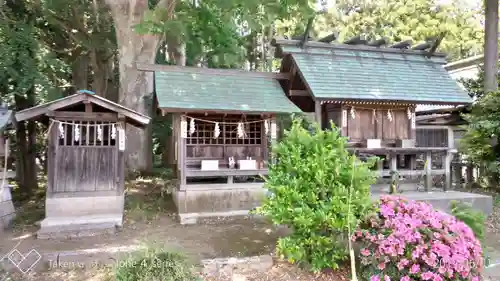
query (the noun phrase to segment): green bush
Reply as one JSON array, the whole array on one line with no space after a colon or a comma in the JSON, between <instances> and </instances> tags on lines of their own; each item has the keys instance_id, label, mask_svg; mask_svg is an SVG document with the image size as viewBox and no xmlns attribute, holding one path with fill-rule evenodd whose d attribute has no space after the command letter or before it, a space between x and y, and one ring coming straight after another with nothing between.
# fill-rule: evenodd
<instances>
[{"instance_id":1,"label":"green bush","mask_svg":"<svg viewBox=\"0 0 500 281\"><path fill-rule=\"evenodd\" d=\"M130 258L126 260L120 261L116 268L115 276L117 281L194 281L201 280L194 273L191 265L187 263L186 258L181 254L164 251L156 251L151 249L138 256Z\"/></svg>"},{"instance_id":2,"label":"green bush","mask_svg":"<svg viewBox=\"0 0 500 281\"><path fill-rule=\"evenodd\" d=\"M309 266L314 272L327 268L338 269L339 263L348 259L348 252L345 243L347 236L348 223L353 229L361 217L368 214L372 207L370 195L370 186L375 180L374 174L369 169L375 162L370 160L364 163L346 150L346 139L340 135L337 129L332 126L332 130L321 131L317 126L310 132L301 125L302 120L296 119L281 141L273 147L272 155L276 162L269 167L269 173L265 185L270 195L256 211L270 218L274 224L287 225L293 229L293 234L279 240L277 250L279 254L290 262ZM351 215L348 221L349 199Z\"/></svg>"},{"instance_id":3,"label":"green bush","mask_svg":"<svg viewBox=\"0 0 500 281\"><path fill-rule=\"evenodd\" d=\"M481 241L483 240L485 232L485 224L486 218L483 212L479 211L480 210L475 210L468 204L456 201L452 201L450 205L451 212L453 216L454 216L459 220L466 224L473 231L476 238Z\"/></svg>"}]
</instances>

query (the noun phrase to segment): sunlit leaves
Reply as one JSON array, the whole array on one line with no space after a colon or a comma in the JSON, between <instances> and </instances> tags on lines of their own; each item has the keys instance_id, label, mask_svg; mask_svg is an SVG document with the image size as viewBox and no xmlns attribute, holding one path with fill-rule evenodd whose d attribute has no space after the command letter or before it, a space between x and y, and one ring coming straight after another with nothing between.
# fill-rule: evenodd
<instances>
[{"instance_id":1,"label":"sunlit leaves","mask_svg":"<svg viewBox=\"0 0 500 281\"><path fill-rule=\"evenodd\" d=\"M323 28L323 33L329 33L335 29L340 32L341 40L357 35L361 33L370 38L388 37L392 42L411 39L416 43L424 41L429 37L436 36L442 32L446 32L446 36L442 42L439 50L447 53L451 59L463 58L479 53L482 47L483 33L477 17L480 12L472 10L462 5L458 5L456 1L437 6L434 0L398 1L391 0L371 1L351 1L345 0L337 5L339 11L331 12L324 16L326 22L331 28Z\"/></svg>"}]
</instances>

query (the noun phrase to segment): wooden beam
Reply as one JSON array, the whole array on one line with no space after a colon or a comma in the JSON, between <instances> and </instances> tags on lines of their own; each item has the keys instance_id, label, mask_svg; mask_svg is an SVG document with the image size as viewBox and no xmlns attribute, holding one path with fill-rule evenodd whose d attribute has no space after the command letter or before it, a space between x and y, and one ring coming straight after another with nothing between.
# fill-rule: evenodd
<instances>
[{"instance_id":1,"label":"wooden beam","mask_svg":"<svg viewBox=\"0 0 500 281\"><path fill-rule=\"evenodd\" d=\"M118 115L115 113L98 113L94 112L94 113L83 112L63 111L55 111L47 113L48 116L53 117L57 119L75 121L79 120L92 121L105 121L114 122L118 121Z\"/></svg>"},{"instance_id":2,"label":"wooden beam","mask_svg":"<svg viewBox=\"0 0 500 281\"><path fill-rule=\"evenodd\" d=\"M344 40L344 44L351 45L363 45L367 43L367 41L364 37L363 35L359 35L345 41Z\"/></svg>"},{"instance_id":3,"label":"wooden beam","mask_svg":"<svg viewBox=\"0 0 500 281\"><path fill-rule=\"evenodd\" d=\"M423 43L422 43L412 48L412 50L423 50L421 51L431 48L431 43L427 42Z\"/></svg>"},{"instance_id":4,"label":"wooden beam","mask_svg":"<svg viewBox=\"0 0 500 281\"><path fill-rule=\"evenodd\" d=\"M195 74L219 75L222 76L235 76L254 77L274 79L281 80L286 80L290 79L289 73L260 72L252 72L243 70L231 69L214 69L208 68L186 67L171 65L148 64L140 63L136 63L137 69L141 71L156 72L175 72Z\"/></svg>"},{"instance_id":5,"label":"wooden beam","mask_svg":"<svg viewBox=\"0 0 500 281\"><path fill-rule=\"evenodd\" d=\"M299 44L300 47L303 47L308 40L309 38L310 33L312 26L312 24L314 20L314 16L313 16L311 17L310 17L307 24L306 29L303 35Z\"/></svg>"},{"instance_id":6,"label":"wooden beam","mask_svg":"<svg viewBox=\"0 0 500 281\"><path fill-rule=\"evenodd\" d=\"M446 34L447 33L443 32L438 35L438 36L434 41L431 47L428 52L427 56L428 58L432 57L432 56L436 51L440 44L444 38Z\"/></svg>"},{"instance_id":7,"label":"wooden beam","mask_svg":"<svg viewBox=\"0 0 500 281\"><path fill-rule=\"evenodd\" d=\"M336 49L341 50L369 51L373 52L386 53L392 53L401 54L403 50L396 48L374 48L370 46L362 45L335 44L331 44L322 42L312 41L307 41L307 47L321 48L325 49L336 50ZM295 40L273 39L271 44L279 49L280 46L295 46L295 48L300 41ZM404 50L404 54L426 55L426 52L419 50ZM436 53L433 57L440 57L445 58L447 55L443 53ZM288 53L283 53L284 56Z\"/></svg>"},{"instance_id":8,"label":"wooden beam","mask_svg":"<svg viewBox=\"0 0 500 281\"><path fill-rule=\"evenodd\" d=\"M93 107L91 102L87 100L83 101L83 102L85 105L85 112L90 113L93 111Z\"/></svg>"},{"instance_id":9,"label":"wooden beam","mask_svg":"<svg viewBox=\"0 0 500 281\"><path fill-rule=\"evenodd\" d=\"M368 46L379 47L380 47L387 44L388 40L384 38L380 38L382 39L375 40L367 43Z\"/></svg>"},{"instance_id":10,"label":"wooden beam","mask_svg":"<svg viewBox=\"0 0 500 281\"><path fill-rule=\"evenodd\" d=\"M291 112L276 112L254 111L246 111L238 110L210 109L211 108L203 109L202 109L180 108L171 108L165 107L160 109L164 111L167 113L194 113L221 114L235 114L239 115L243 114L248 115L256 115L265 114L272 115L279 113L293 113Z\"/></svg>"},{"instance_id":11,"label":"wooden beam","mask_svg":"<svg viewBox=\"0 0 500 281\"><path fill-rule=\"evenodd\" d=\"M331 42L336 40L338 37L339 33L338 32L334 32L318 40L320 42L327 43L331 43Z\"/></svg>"},{"instance_id":12,"label":"wooden beam","mask_svg":"<svg viewBox=\"0 0 500 281\"><path fill-rule=\"evenodd\" d=\"M310 96L310 94L308 90L290 90L290 96Z\"/></svg>"}]
</instances>

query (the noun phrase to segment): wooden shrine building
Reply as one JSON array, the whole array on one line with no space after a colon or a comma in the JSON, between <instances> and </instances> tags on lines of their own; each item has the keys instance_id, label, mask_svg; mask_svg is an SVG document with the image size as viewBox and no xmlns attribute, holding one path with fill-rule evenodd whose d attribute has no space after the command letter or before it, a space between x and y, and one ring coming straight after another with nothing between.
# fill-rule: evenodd
<instances>
[{"instance_id":1,"label":"wooden shrine building","mask_svg":"<svg viewBox=\"0 0 500 281\"><path fill-rule=\"evenodd\" d=\"M73 233L77 232L79 236L86 235L91 235L97 231L114 231L115 226L122 226L124 203L124 155L126 147L125 127L129 124L139 127L145 127L150 121L149 117L124 107L87 91L81 91L76 94L18 112L15 116L18 122L31 119L49 123L48 138L48 178L46 202L46 217L41 223L41 228L38 234L38 238L48 238L66 233ZM127 149L137 149L131 147Z\"/></svg>"},{"instance_id":2,"label":"wooden shrine building","mask_svg":"<svg viewBox=\"0 0 500 281\"><path fill-rule=\"evenodd\" d=\"M348 139L351 150L359 154L367 154L381 157L383 161L379 162L380 178L389 177L395 174L404 177L414 176L419 162L425 178L426 191L433 186L432 177L439 174L447 178L441 187L446 190L451 181L449 166L453 152L447 147L421 147L416 142L416 120L415 109L417 105L445 105L454 106L471 104L472 100L443 67L446 62L444 54L434 53L440 40L411 47L411 42L403 42L390 45L384 40L368 41L359 36L344 42L330 42L336 39L334 35L317 41L281 39L273 40L277 57L281 58L281 73L291 75L290 79L281 81L287 97L304 112L314 112L317 121L326 130L332 121ZM431 170L432 153L442 153L447 160L439 169ZM424 159L417 161L422 153Z\"/></svg>"},{"instance_id":3,"label":"wooden shrine building","mask_svg":"<svg viewBox=\"0 0 500 281\"><path fill-rule=\"evenodd\" d=\"M201 217L246 214L258 204L264 193L261 176L267 175L270 141L277 136L276 115L281 114L288 114L300 111L285 95L278 81L288 76L277 73L263 73L231 70L152 65L138 65L139 70L154 71L157 105L162 114L172 121L172 133L167 145L168 160L178 179L178 185L174 192L174 197L178 210L181 223L194 223Z\"/></svg>"}]
</instances>

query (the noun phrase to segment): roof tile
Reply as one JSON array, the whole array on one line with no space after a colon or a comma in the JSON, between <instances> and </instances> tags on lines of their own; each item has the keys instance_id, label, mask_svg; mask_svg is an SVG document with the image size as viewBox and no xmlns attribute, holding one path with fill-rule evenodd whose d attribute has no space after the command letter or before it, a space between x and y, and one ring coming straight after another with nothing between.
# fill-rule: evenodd
<instances>
[{"instance_id":1,"label":"roof tile","mask_svg":"<svg viewBox=\"0 0 500 281\"><path fill-rule=\"evenodd\" d=\"M332 49L308 47L304 50L297 47L282 46L283 52L290 53L316 98L329 99L382 100L389 100L432 104L436 103L467 104L473 102L468 95L446 71L442 66L445 62L444 58L435 57L427 58L422 55L406 53L394 53L360 50Z\"/></svg>"},{"instance_id":2,"label":"roof tile","mask_svg":"<svg viewBox=\"0 0 500 281\"><path fill-rule=\"evenodd\" d=\"M170 71L155 72L156 94L160 108L171 108L180 109L234 111L252 112L289 113L300 111L285 95L278 81L273 79L257 77L237 76L226 76L214 74L185 73Z\"/></svg>"}]
</instances>

